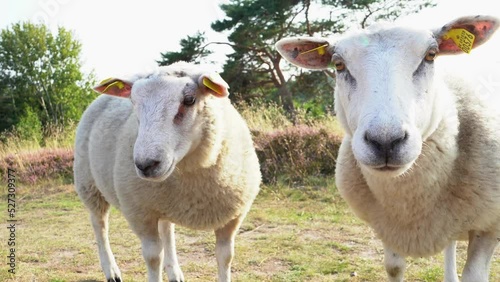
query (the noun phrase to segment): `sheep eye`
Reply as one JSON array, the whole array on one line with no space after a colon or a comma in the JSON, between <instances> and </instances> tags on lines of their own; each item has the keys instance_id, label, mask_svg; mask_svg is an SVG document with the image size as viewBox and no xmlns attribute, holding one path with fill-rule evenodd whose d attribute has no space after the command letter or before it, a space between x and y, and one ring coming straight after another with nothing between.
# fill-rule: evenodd
<instances>
[{"instance_id":1,"label":"sheep eye","mask_svg":"<svg viewBox=\"0 0 500 282\"><path fill-rule=\"evenodd\" d=\"M186 106L191 106L195 104L196 100L195 96L189 95L188 95L184 97L183 104Z\"/></svg>"},{"instance_id":2,"label":"sheep eye","mask_svg":"<svg viewBox=\"0 0 500 282\"><path fill-rule=\"evenodd\" d=\"M428 51L427 52L425 56L425 61L430 62L434 61L434 59L435 59L437 55L437 51L433 49L432 49Z\"/></svg>"},{"instance_id":3,"label":"sheep eye","mask_svg":"<svg viewBox=\"0 0 500 282\"><path fill-rule=\"evenodd\" d=\"M343 62L339 61L335 62L334 64L337 71L341 71L345 69L345 64Z\"/></svg>"}]
</instances>

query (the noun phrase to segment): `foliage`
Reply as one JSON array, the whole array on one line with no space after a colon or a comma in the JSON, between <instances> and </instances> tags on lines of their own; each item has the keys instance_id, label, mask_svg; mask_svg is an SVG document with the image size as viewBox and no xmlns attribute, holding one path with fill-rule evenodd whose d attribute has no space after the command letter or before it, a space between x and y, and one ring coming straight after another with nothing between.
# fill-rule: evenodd
<instances>
[{"instance_id":1,"label":"foliage","mask_svg":"<svg viewBox=\"0 0 500 282\"><path fill-rule=\"evenodd\" d=\"M294 96L294 102L296 108L305 110L307 114L313 118L317 118L322 116L326 113L333 113L333 92L335 80L323 72L316 72L302 71L297 75L295 76L293 80L289 81L289 87Z\"/></svg>"},{"instance_id":2,"label":"foliage","mask_svg":"<svg viewBox=\"0 0 500 282\"><path fill-rule=\"evenodd\" d=\"M204 33L197 32L194 36L189 36L185 39L180 40L181 51L177 52L169 52L161 53L162 59L156 62L161 66L169 65L179 61L183 61L196 63L200 63L201 59L211 54L212 52L202 46L206 40Z\"/></svg>"},{"instance_id":3,"label":"foliage","mask_svg":"<svg viewBox=\"0 0 500 282\"><path fill-rule=\"evenodd\" d=\"M61 27L53 35L46 26L26 22L13 24L10 28L2 30L0 38L0 132L16 126L24 119L34 119L33 114L37 116L38 120L44 128L53 125L62 126L79 119L84 109L96 96L93 92L88 90L93 83L93 75L85 76L80 70L80 60L81 44L72 38L72 33ZM27 114L30 117L22 117Z\"/></svg>"},{"instance_id":4,"label":"foliage","mask_svg":"<svg viewBox=\"0 0 500 282\"><path fill-rule=\"evenodd\" d=\"M223 76L231 83L232 91L241 97L248 95L252 97L273 93L277 95L276 101L280 103L293 120L296 114L292 95L287 86L287 79L280 66L281 57L274 48L274 43L283 37L304 34L313 29L319 32L328 29L337 29L340 22L331 20L309 21L307 17L307 12L310 6L310 1L289 0L285 1L277 1L257 0L249 1L235 0L220 6L226 14L226 19L212 23L212 29L219 32L230 31L229 40L234 52L228 56L228 60L224 68ZM300 18L305 12L305 17Z\"/></svg>"},{"instance_id":5,"label":"foliage","mask_svg":"<svg viewBox=\"0 0 500 282\"><path fill-rule=\"evenodd\" d=\"M25 113L21 116L17 125L16 126L15 132L21 140L32 140L37 143L40 143L43 137L42 130L42 125L38 117L31 107L28 105L25 109Z\"/></svg>"}]
</instances>

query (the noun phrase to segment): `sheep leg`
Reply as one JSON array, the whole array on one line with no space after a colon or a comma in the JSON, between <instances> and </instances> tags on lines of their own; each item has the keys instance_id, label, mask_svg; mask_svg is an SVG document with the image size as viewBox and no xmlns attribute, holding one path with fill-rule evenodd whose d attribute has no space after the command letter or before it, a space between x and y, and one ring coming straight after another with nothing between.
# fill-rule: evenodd
<instances>
[{"instance_id":1,"label":"sheep leg","mask_svg":"<svg viewBox=\"0 0 500 282\"><path fill-rule=\"evenodd\" d=\"M384 263L388 276L389 282L402 282L404 274L406 262L405 263L405 258L393 251L388 247L384 243Z\"/></svg>"},{"instance_id":2,"label":"sheep leg","mask_svg":"<svg viewBox=\"0 0 500 282\"><path fill-rule=\"evenodd\" d=\"M479 282L484 281L488 281L490 263L491 259L500 239L500 234L495 234L491 232L469 231L469 242L467 254L467 258L462 277L463 282L472 281Z\"/></svg>"},{"instance_id":3,"label":"sheep leg","mask_svg":"<svg viewBox=\"0 0 500 282\"><path fill-rule=\"evenodd\" d=\"M121 282L121 274L116 262L110 246L108 232L109 205L108 208L104 213L91 212L91 221L94 231L97 243L99 256L102 268L108 282Z\"/></svg>"},{"instance_id":4,"label":"sheep leg","mask_svg":"<svg viewBox=\"0 0 500 282\"><path fill-rule=\"evenodd\" d=\"M458 282L459 280L457 273L456 264L456 241L452 241L446 248L444 252L444 256L445 264L444 266L445 270L444 281L447 282Z\"/></svg>"},{"instance_id":5,"label":"sheep leg","mask_svg":"<svg viewBox=\"0 0 500 282\"><path fill-rule=\"evenodd\" d=\"M229 222L223 227L219 229L215 230L216 242L215 251L218 267L218 272L219 282L231 282L231 265L232 259L234 255L234 239L243 217L239 217L234 219Z\"/></svg>"},{"instance_id":6,"label":"sheep leg","mask_svg":"<svg viewBox=\"0 0 500 282\"><path fill-rule=\"evenodd\" d=\"M177 258L175 240L175 225L167 221L160 220L159 225L159 229L161 240L162 238L164 253L164 260L163 267L167 275L170 282L184 282L184 277L179 265Z\"/></svg>"},{"instance_id":7,"label":"sheep leg","mask_svg":"<svg viewBox=\"0 0 500 282\"><path fill-rule=\"evenodd\" d=\"M143 217L143 215L148 213L135 210L133 218L129 218L130 225L141 241L142 253L147 267L148 277L148 282L162 282L162 271L163 251L162 241L160 237L158 228L159 224L158 218L149 216Z\"/></svg>"},{"instance_id":8,"label":"sheep leg","mask_svg":"<svg viewBox=\"0 0 500 282\"><path fill-rule=\"evenodd\" d=\"M89 211L91 223L93 228L98 248L99 257L102 269L108 282L122 282L121 273L117 265L109 243L108 228L109 226L108 222L110 205L104 198L94 184L90 183L82 185L80 179L75 177L75 186L79 196Z\"/></svg>"}]
</instances>

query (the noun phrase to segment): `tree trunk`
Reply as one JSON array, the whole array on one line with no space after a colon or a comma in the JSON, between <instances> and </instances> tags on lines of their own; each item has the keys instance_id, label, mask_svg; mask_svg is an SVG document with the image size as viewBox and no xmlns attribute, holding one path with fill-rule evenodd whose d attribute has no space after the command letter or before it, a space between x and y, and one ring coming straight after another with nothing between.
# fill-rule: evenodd
<instances>
[{"instance_id":1,"label":"tree trunk","mask_svg":"<svg viewBox=\"0 0 500 282\"><path fill-rule=\"evenodd\" d=\"M293 103L292 94L287 86L287 82L285 78L279 65L282 56L278 54L276 58L272 61L273 63L274 70L276 74L279 85L277 85L278 89L278 94L280 98L283 108L293 123L296 124L297 122L296 112Z\"/></svg>"},{"instance_id":2,"label":"tree trunk","mask_svg":"<svg viewBox=\"0 0 500 282\"><path fill-rule=\"evenodd\" d=\"M296 124L297 120L296 119L296 112L294 106L292 97L292 93L289 90L286 83L283 83L279 88L278 92L282 105L283 108L293 123L294 124Z\"/></svg>"}]
</instances>

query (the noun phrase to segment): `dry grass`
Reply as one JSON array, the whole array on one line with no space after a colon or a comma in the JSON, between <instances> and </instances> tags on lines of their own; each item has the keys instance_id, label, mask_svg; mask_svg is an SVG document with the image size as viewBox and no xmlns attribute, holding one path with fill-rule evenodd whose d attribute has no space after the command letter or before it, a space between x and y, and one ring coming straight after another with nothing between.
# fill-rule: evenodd
<instances>
[{"instance_id":1,"label":"dry grass","mask_svg":"<svg viewBox=\"0 0 500 282\"><path fill-rule=\"evenodd\" d=\"M72 149L74 142L74 134L76 127L74 123L64 128L54 127L46 130L46 136L43 141L37 140L23 140L16 132L4 132L0 134L0 156L0 160L10 155L14 155L36 153L42 149Z\"/></svg>"},{"instance_id":2,"label":"dry grass","mask_svg":"<svg viewBox=\"0 0 500 282\"><path fill-rule=\"evenodd\" d=\"M335 190L332 180L310 179L309 184L292 188L282 185L264 186L237 237L236 255L233 267L233 277L236 281L385 281L385 272L382 265L382 246L368 227L353 216ZM100 269L95 243L87 212L78 199L72 186L56 181L52 181L34 186L20 186L17 193L18 203L17 250L17 275L8 276L6 265L2 263L0 281L40 281L44 282L77 281L104 281L104 276ZM178 254L182 268L188 281L216 281L216 265L214 255L214 238L212 232L199 232L178 227L177 234ZM113 209L110 217L111 243L125 281L145 281L146 270L141 255L139 239L130 231L126 222L119 212ZM431 258L408 260L406 281L439 281L443 278L442 255ZM494 258L490 280L500 281L500 255L498 251ZM466 250L464 243L459 243L459 268L463 267ZM8 254L4 243L0 255L5 259ZM6 198L2 195L1 210L5 211ZM6 238L6 229L2 228L0 238ZM1 213L3 223L6 214Z\"/></svg>"},{"instance_id":3,"label":"dry grass","mask_svg":"<svg viewBox=\"0 0 500 282\"><path fill-rule=\"evenodd\" d=\"M267 103L256 101L251 105L244 103L239 103L236 107L247 123L249 127L254 134L271 133L278 130L285 130L293 126L294 126L286 116L282 108L276 104L272 103ZM326 114L322 117L310 118L304 110L298 109L297 112L297 125L304 125L317 128L326 128L331 134L342 135L342 131L339 124L334 116Z\"/></svg>"}]
</instances>

